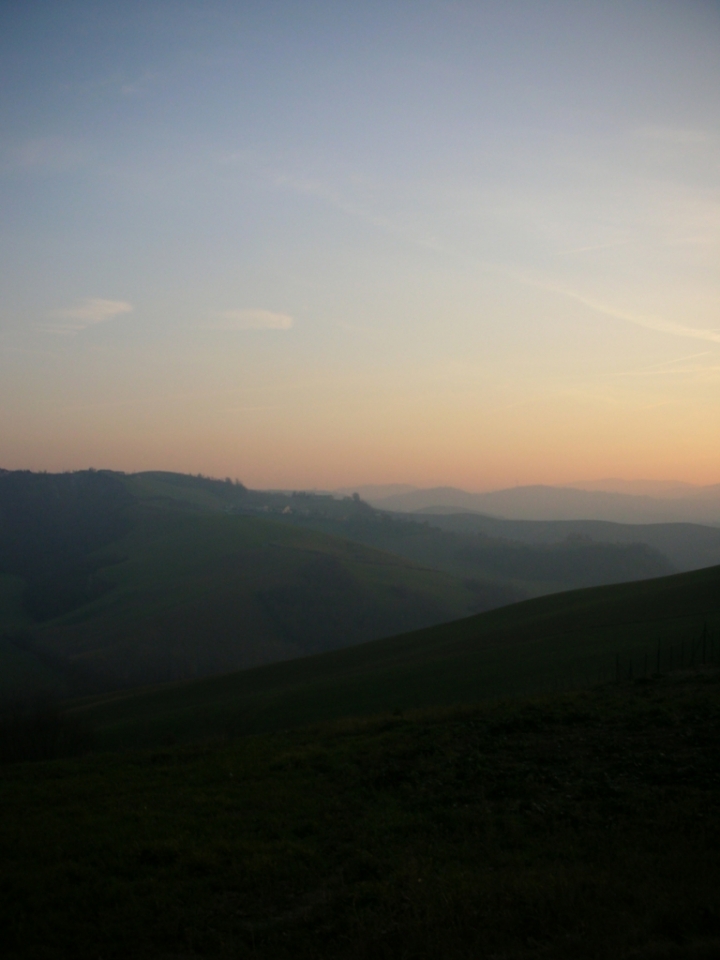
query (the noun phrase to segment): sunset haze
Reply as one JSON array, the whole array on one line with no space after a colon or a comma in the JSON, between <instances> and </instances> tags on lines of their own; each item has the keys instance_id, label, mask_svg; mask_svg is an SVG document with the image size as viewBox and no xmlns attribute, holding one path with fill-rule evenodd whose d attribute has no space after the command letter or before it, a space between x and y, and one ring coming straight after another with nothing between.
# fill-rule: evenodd
<instances>
[{"instance_id":1,"label":"sunset haze","mask_svg":"<svg viewBox=\"0 0 720 960\"><path fill-rule=\"evenodd\" d=\"M612 2L224 3L32 3L3 5L0 26L0 468L43 470L169 470L237 478L252 488L317 489L396 483L484 490L528 484L566 484L606 477L720 483L720 6L712 2Z\"/></svg>"}]
</instances>

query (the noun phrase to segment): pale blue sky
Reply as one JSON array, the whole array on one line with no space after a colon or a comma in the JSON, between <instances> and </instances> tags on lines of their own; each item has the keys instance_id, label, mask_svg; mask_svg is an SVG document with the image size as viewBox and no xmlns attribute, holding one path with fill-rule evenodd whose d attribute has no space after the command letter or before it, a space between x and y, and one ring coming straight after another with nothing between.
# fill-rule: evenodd
<instances>
[{"instance_id":1,"label":"pale blue sky","mask_svg":"<svg viewBox=\"0 0 720 960\"><path fill-rule=\"evenodd\" d=\"M560 482L609 475L720 481L720 4L715 2L315 3L31 3L3 4L0 21L0 467L176 469L240 477L252 485L325 487L371 482L447 483L479 489L519 482Z\"/></svg>"}]
</instances>

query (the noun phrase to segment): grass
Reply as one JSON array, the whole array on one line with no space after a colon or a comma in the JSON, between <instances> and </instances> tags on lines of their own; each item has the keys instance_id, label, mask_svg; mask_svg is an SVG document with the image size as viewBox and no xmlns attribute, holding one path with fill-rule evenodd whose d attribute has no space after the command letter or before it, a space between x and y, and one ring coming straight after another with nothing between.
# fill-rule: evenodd
<instances>
[{"instance_id":1,"label":"grass","mask_svg":"<svg viewBox=\"0 0 720 960\"><path fill-rule=\"evenodd\" d=\"M82 671L91 690L205 676L299 656L461 617L472 611L476 595L462 581L377 551L319 533L252 517L169 509L145 502L131 508L132 530L96 555L107 561L100 574L110 589L78 609L32 628L38 647ZM38 663L38 689L47 683L46 670Z\"/></svg>"},{"instance_id":2,"label":"grass","mask_svg":"<svg viewBox=\"0 0 720 960\"><path fill-rule=\"evenodd\" d=\"M591 960L674 955L671 949L717 950L720 934L720 773L720 689L717 673L703 672L532 700L339 722L311 728L165 748L4 767L0 772L4 816L0 822L0 948L7 959L66 957L188 957L326 958L465 958Z\"/></svg>"},{"instance_id":3,"label":"grass","mask_svg":"<svg viewBox=\"0 0 720 960\"><path fill-rule=\"evenodd\" d=\"M99 743L109 746L155 744L233 731L239 733L270 731L303 724L404 709L457 705L502 697L539 694L591 684L615 676L617 652L625 665L635 656L636 673L647 654L652 665L659 641L667 652L699 638L707 626L716 654L720 651L720 567L655 580L590 589L540 598L443 625L323 654L195 682L132 692L78 703L73 709L95 727Z\"/></svg>"},{"instance_id":4,"label":"grass","mask_svg":"<svg viewBox=\"0 0 720 960\"><path fill-rule=\"evenodd\" d=\"M59 697L69 696L72 692L62 673L48 664L41 661L28 650L22 649L8 639L0 636L0 704L31 700L41 691L48 695Z\"/></svg>"},{"instance_id":5,"label":"grass","mask_svg":"<svg viewBox=\"0 0 720 960\"><path fill-rule=\"evenodd\" d=\"M0 629L15 629L25 627L31 620L23 608L23 602L26 585L22 578L5 574L0 574Z\"/></svg>"}]
</instances>

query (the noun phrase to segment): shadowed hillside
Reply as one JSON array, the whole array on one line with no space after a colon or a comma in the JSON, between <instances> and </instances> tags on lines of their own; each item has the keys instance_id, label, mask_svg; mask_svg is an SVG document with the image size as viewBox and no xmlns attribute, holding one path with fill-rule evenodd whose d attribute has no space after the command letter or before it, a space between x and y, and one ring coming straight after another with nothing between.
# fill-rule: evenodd
<instances>
[{"instance_id":1,"label":"shadowed hillside","mask_svg":"<svg viewBox=\"0 0 720 960\"><path fill-rule=\"evenodd\" d=\"M382 515L356 497L247 490L241 483L169 473L120 474L103 471L56 475L21 472L0 473L0 700L51 690L61 696L212 675L356 644L510 604L527 596L581 586L658 576L673 569L663 555L640 543L606 544L576 538L557 544L525 544L488 536L480 532L459 533Z\"/></svg>"},{"instance_id":2,"label":"shadowed hillside","mask_svg":"<svg viewBox=\"0 0 720 960\"><path fill-rule=\"evenodd\" d=\"M108 745L161 742L166 738L188 738L227 731L252 732L350 716L431 706L473 703L483 699L541 693L615 678L618 653L624 665L634 660L636 671L651 671L659 652L665 651L661 664L680 666L680 649L695 650L697 658L720 655L720 566L706 570L636 583L597 588L539 598L451 623L330 653L189 684L180 684L88 703L78 709L97 729L100 740Z\"/></svg>"},{"instance_id":3,"label":"shadowed hillside","mask_svg":"<svg viewBox=\"0 0 720 960\"><path fill-rule=\"evenodd\" d=\"M7 473L0 476L2 562L0 588L0 661L3 665L0 693L7 699L47 689L62 695L210 675L344 646L457 617L516 598L509 588L464 581L322 533L282 524L264 507L286 504L286 495L261 495L256 513L228 512L228 506L254 501L241 485L196 478L156 475L125 478L121 475L88 472L61 476Z\"/></svg>"},{"instance_id":4,"label":"shadowed hillside","mask_svg":"<svg viewBox=\"0 0 720 960\"><path fill-rule=\"evenodd\" d=\"M97 573L109 561L94 557L95 551L118 538L130 528L130 521L125 509L133 499L122 479L108 472L89 471L63 474L34 474L29 471L0 471L0 576L20 578L24 583L23 605L28 616L35 620L48 620L97 597L106 589L106 583Z\"/></svg>"},{"instance_id":5,"label":"shadowed hillside","mask_svg":"<svg viewBox=\"0 0 720 960\"><path fill-rule=\"evenodd\" d=\"M640 524L627 524L593 520L540 521L526 520L506 520L475 513L456 513L438 514L422 511L416 519L447 532L462 535L481 534L488 537L529 544L542 545L592 542L596 544L626 546L644 544L666 557L679 572L720 564L720 528L686 523Z\"/></svg>"},{"instance_id":6,"label":"shadowed hillside","mask_svg":"<svg viewBox=\"0 0 720 960\"><path fill-rule=\"evenodd\" d=\"M453 529L442 524L442 517L408 519L371 510L363 504L343 518L305 517L301 514L282 517L285 522L306 526L397 554L415 562L459 576L470 577L505 585L516 592L516 599L581 587L651 578L674 572L675 568L663 554L638 538L617 543L596 541L588 535L569 532L561 539L525 542L500 535L489 535L469 524Z\"/></svg>"},{"instance_id":7,"label":"shadowed hillside","mask_svg":"<svg viewBox=\"0 0 720 960\"><path fill-rule=\"evenodd\" d=\"M114 545L126 558L105 573L112 587L103 598L36 631L41 646L92 669L115 685L130 685L218 673L357 643L421 624L454 619L471 609L476 599L472 590L447 575L415 567L392 556L325 536L253 517L174 513L142 505L133 508L134 530Z\"/></svg>"}]
</instances>

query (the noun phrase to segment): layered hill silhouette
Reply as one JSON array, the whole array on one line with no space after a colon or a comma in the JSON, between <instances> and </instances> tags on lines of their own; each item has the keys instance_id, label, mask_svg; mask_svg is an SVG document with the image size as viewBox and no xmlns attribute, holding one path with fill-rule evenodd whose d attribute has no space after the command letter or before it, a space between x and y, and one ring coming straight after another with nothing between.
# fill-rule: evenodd
<instances>
[{"instance_id":1,"label":"layered hill silhouette","mask_svg":"<svg viewBox=\"0 0 720 960\"><path fill-rule=\"evenodd\" d=\"M444 531L462 535L480 534L495 539L501 539L525 544L546 545L579 544L590 541L599 544L644 544L661 553L680 572L720 564L720 528L688 523L626 524L595 520L564 520L548 521L508 520L475 513L435 513L424 511L413 518Z\"/></svg>"},{"instance_id":2,"label":"layered hill silhouette","mask_svg":"<svg viewBox=\"0 0 720 960\"><path fill-rule=\"evenodd\" d=\"M499 587L495 595L438 571L426 569L373 549L255 515L228 514L226 501L245 492L235 485L190 478L129 477L90 472L64 475L6 474L1 477L4 605L3 676L6 695L24 686L49 686L63 693L151 683L215 674L346 645L462 616L488 602L495 605L512 598ZM163 488L182 493L180 497L169 496Z\"/></svg>"},{"instance_id":3,"label":"layered hill silhouette","mask_svg":"<svg viewBox=\"0 0 720 960\"><path fill-rule=\"evenodd\" d=\"M211 676L346 647L503 607L528 597L577 587L645 579L670 573L678 567L654 544L637 542L642 532L604 543L573 531L559 540L490 534L482 529L440 529L451 517L422 520L394 517L374 509L357 497L247 490L241 483L169 473L120 474L100 470L58 475L4 471L0 473L0 696L22 696L41 689L69 695Z\"/></svg>"},{"instance_id":4,"label":"layered hill silhouette","mask_svg":"<svg viewBox=\"0 0 720 960\"><path fill-rule=\"evenodd\" d=\"M480 578L483 583L505 584L514 594L514 599L588 586L654 577L680 569L694 569L720 559L720 530L699 527L683 540L682 565L676 565L653 542L658 540L667 545L674 545L673 525L665 525L658 535L643 542L644 527L636 527L624 536L614 536L614 530L599 529L594 537L581 525L568 527L558 535L528 536L524 530L516 537L510 521L497 521L477 515L391 515L365 508L350 511L345 517L293 515L289 521L394 553L413 561L463 577ZM482 529L486 518L494 527L493 531ZM697 535L707 530L708 536Z\"/></svg>"},{"instance_id":5,"label":"layered hill silhouette","mask_svg":"<svg viewBox=\"0 0 720 960\"><path fill-rule=\"evenodd\" d=\"M716 486L695 488L681 496L652 496L626 492L540 485L531 485L480 493L473 493L451 487L405 490L387 495L385 491L369 491L366 495L369 502L378 509L411 512L426 510L436 513L440 510L481 512L505 519L544 520L596 520L633 524L683 522L720 525L720 489Z\"/></svg>"}]
</instances>

